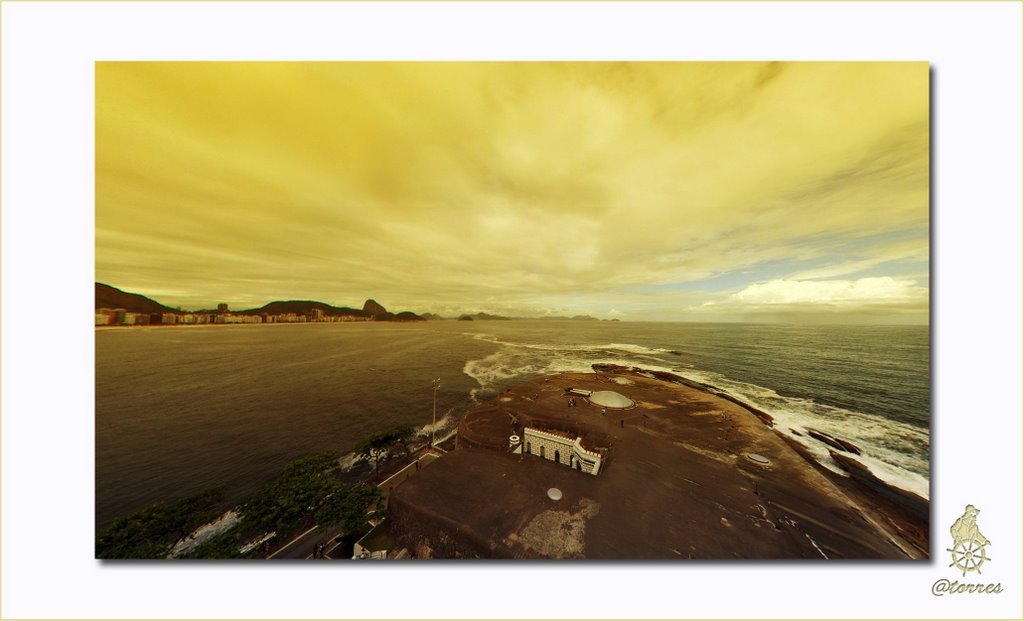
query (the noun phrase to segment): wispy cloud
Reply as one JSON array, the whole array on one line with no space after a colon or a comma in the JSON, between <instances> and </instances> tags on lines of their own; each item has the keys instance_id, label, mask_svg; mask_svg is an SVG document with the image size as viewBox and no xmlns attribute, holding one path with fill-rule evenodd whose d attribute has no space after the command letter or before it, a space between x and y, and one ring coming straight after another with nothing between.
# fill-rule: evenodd
<instances>
[{"instance_id":1,"label":"wispy cloud","mask_svg":"<svg viewBox=\"0 0 1024 621\"><path fill-rule=\"evenodd\" d=\"M855 307L876 304L917 304L927 300L928 290L909 280L899 280L889 277L876 277L853 280L776 280L751 285L727 298L727 303L757 306L768 305L802 305L815 306L826 305Z\"/></svg>"},{"instance_id":2,"label":"wispy cloud","mask_svg":"<svg viewBox=\"0 0 1024 621\"><path fill-rule=\"evenodd\" d=\"M97 69L97 278L137 292L189 292L162 301L197 306L311 297L355 305L370 295L390 306L419 310L513 308L525 313L561 308L600 313L615 308L627 318L686 319L688 308L723 298L720 290L701 294L703 281L772 263L802 265L777 278L807 282L870 273L899 280L895 263L927 260L928 180L928 75L925 63L99 63ZM686 303L667 292L634 300L629 290L687 283ZM863 239L898 238L903 248L864 248ZM754 275L731 292L754 286Z\"/></svg>"}]
</instances>

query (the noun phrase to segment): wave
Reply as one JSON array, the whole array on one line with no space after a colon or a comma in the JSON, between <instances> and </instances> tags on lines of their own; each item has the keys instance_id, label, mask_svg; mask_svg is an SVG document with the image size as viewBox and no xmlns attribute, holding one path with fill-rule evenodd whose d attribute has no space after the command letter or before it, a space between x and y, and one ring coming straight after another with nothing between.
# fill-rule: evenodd
<instances>
[{"instance_id":1,"label":"wave","mask_svg":"<svg viewBox=\"0 0 1024 621\"><path fill-rule=\"evenodd\" d=\"M807 432L812 429L843 438L858 446L863 453L855 457L871 470L874 475L885 482L918 495L925 499L929 498L928 461L919 455L927 455L930 441L927 430L902 422L875 415L822 404L811 399L781 396L773 390L756 385L732 380L720 374L689 370L679 374L688 379L710 385L769 414L774 418L776 427L806 448L825 467L840 474L846 473L831 460L828 446L810 437Z\"/></svg>"},{"instance_id":2,"label":"wave","mask_svg":"<svg viewBox=\"0 0 1024 621\"><path fill-rule=\"evenodd\" d=\"M452 407L445 411L436 422L428 423L415 428L412 438L408 444L412 452L428 445L433 432L435 444L443 442L456 434L458 423L455 414L456 408ZM352 451L341 456L337 462L340 469L344 472L350 472L365 459ZM397 454L404 454L404 448L396 447ZM383 455L390 456L391 451L386 451Z\"/></svg>"},{"instance_id":3,"label":"wave","mask_svg":"<svg viewBox=\"0 0 1024 621\"><path fill-rule=\"evenodd\" d=\"M453 415L455 408L450 408L435 422L422 425L415 430L414 437L425 439L429 438L432 433L437 437L440 433L449 431L457 425Z\"/></svg>"},{"instance_id":4,"label":"wave","mask_svg":"<svg viewBox=\"0 0 1024 621\"><path fill-rule=\"evenodd\" d=\"M595 362L674 373L687 379L709 385L741 401L764 411L774 418L777 429L805 447L820 464L838 474L846 474L830 457L828 446L810 437L807 429L813 429L848 440L861 448L862 454L856 458L886 483L914 493L925 499L929 498L929 441L928 430L878 415L854 411L819 403L812 399L781 395L774 389L732 379L718 373L696 369L684 360L674 360L680 354L673 350L628 343L574 344L524 343L505 341L490 334L472 333L471 337L501 345L499 349L483 358L466 362L462 371L480 385L469 392L473 402L480 402L529 377L566 372L592 372Z\"/></svg>"}]
</instances>

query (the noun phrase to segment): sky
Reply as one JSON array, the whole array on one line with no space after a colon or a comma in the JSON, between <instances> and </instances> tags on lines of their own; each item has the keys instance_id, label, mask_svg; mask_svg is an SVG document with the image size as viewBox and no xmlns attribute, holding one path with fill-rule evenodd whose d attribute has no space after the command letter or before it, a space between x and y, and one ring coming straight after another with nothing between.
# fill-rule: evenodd
<instances>
[{"instance_id":1,"label":"sky","mask_svg":"<svg viewBox=\"0 0 1024 621\"><path fill-rule=\"evenodd\" d=\"M209 308L222 301L239 310L275 300L311 299L355 308L371 297L389 309L455 315L480 311L515 316L579 315L622 320L928 324L929 287L929 75L927 63L595 63L364 63L100 62L96 64L96 280L185 309Z\"/></svg>"}]
</instances>

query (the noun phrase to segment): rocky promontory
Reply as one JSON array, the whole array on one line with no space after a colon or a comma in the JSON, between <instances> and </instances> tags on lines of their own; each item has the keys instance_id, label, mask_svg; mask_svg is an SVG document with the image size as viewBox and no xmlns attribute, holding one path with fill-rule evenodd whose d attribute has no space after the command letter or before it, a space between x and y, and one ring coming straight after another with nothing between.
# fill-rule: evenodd
<instances>
[{"instance_id":1,"label":"rocky promontory","mask_svg":"<svg viewBox=\"0 0 1024 621\"><path fill-rule=\"evenodd\" d=\"M927 517L914 514L908 498L879 498L883 491L861 471L856 477L866 483L854 490L850 478L833 479L812 463L757 412L702 385L692 386L641 369L601 366L596 373L562 373L539 377L507 389L465 415L458 428L458 447L394 487L389 496L389 515L383 526L398 551L403 547L420 558L456 557L644 559L802 558L807 559L927 559ZM597 474L581 470L576 451L602 459Z\"/></svg>"}]
</instances>

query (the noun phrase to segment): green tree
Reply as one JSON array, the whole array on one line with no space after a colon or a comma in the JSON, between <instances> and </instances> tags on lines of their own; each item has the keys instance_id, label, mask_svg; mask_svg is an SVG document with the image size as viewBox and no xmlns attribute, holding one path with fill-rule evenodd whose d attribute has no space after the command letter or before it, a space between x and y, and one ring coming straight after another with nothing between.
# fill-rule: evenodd
<instances>
[{"instance_id":1,"label":"green tree","mask_svg":"<svg viewBox=\"0 0 1024 621\"><path fill-rule=\"evenodd\" d=\"M370 459L374 460L375 476L379 479L379 463L381 458L393 447L398 444L402 444L407 454L409 454L407 442L415 434L412 426L401 426L376 432L358 442L353 449L358 459Z\"/></svg>"},{"instance_id":2,"label":"green tree","mask_svg":"<svg viewBox=\"0 0 1024 621\"><path fill-rule=\"evenodd\" d=\"M105 559L162 558L167 555L175 542L194 531L197 527L214 519L220 514L220 505L225 496L226 486L205 489L173 503L156 503L131 514L120 516L97 533L95 545L96 558Z\"/></svg>"},{"instance_id":3,"label":"green tree","mask_svg":"<svg viewBox=\"0 0 1024 621\"><path fill-rule=\"evenodd\" d=\"M403 445L404 452L408 457L411 453L408 444L409 440L415 435L415 431L414 427L407 425L401 426L394 429L395 432L398 436L398 442Z\"/></svg>"},{"instance_id":4,"label":"green tree","mask_svg":"<svg viewBox=\"0 0 1024 621\"><path fill-rule=\"evenodd\" d=\"M235 527L223 533L214 536L208 539L189 552L181 556L181 558L196 559L230 559L253 558L256 553L255 549L245 553L240 552L241 544L239 540L239 528Z\"/></svg>"},{"instance_id":5,"label":"green tree","mask_svg":"<svg viewBox=\"0 0 1024 621\"><path fill-rule=\"evenodd\" d=\"M368 511L382 498L380 492L376 485L367 485L362 487L340 490L331 495L316 514L317 525L325 529L335 526L341 526L344 534L348 534L358 529L370 519L374 518L377 513Z\"/></svg>"},{"instance_id":6,"label":"green tree","mask_svg":"<svg viewBox=\"0 0 1024 621\"><path fill-rule=\"evenodd\" d=\"M342 483L333 475L338 466L336 453L322 453L300 459L287 464L278 477L247 500L240 507L246 527L255 529L276 530L280 535L291 531L311 512L317 510L330 495L343 488Z\"/></svg>"}]
</instances>

